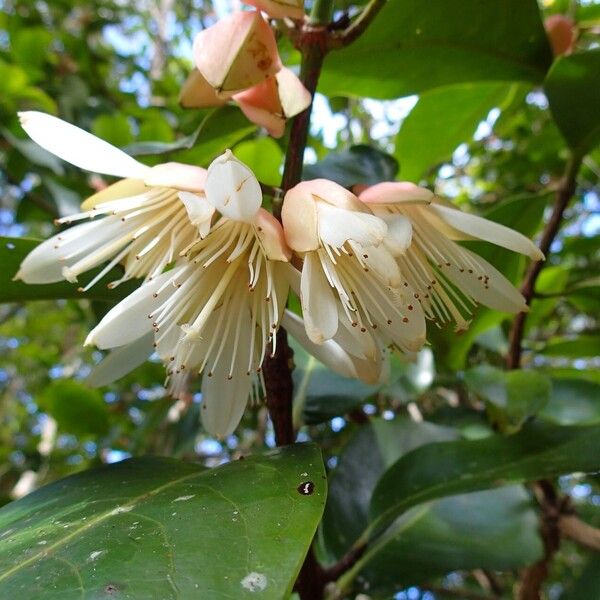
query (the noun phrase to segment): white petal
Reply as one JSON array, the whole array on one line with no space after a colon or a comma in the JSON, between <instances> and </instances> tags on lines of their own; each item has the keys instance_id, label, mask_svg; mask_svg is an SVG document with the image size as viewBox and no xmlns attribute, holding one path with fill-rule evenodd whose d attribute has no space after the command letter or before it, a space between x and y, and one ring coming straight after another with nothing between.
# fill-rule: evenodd
<instances>
[{"instance_id":1,"label":"white petal","mask_svg":"<svg viewBox=\"0 0 600 600\"><path fill-rule=\"evenodd\" d=\"M504 312L515 313L528 310L522 294L494 267L488 262L476 254L466 249L463 249L480 269L479 273L471 272L465 268L462 273L457 266L444 267L443 272L462 290L478 302L492 309ZM483 282L477 278L484 272L488 279L486 288Z\"/></svg>"},{"instance_id":2,"label":"white petal","mask_svg":"<svg viewBox=\"0 0 600 600\"><path fill-rule=\"evenodd\" d=\"M360 252L362 257L362 262L366 265L369 270L373 271L381 282L388 286L395 287L400 286L402 279L400 270L397 263L392 255L389 251L386 245L382 244L379 246L357 247L352 249L357 253Z\"/></svg>"},{"instance_id":3,"label":"white petal","mask_svg":"<svg viewBox=\"0 0 600 600\"><path fill-rule=\"evenodd\" d=\"M108 312L96 327L91 331L86 340L86 345L93 344L102 349L118 347L135 341L153 329L152 322L149 316L157 306L161 304L168 293L173 293L175 288L170 287L163 291L158 299L153 296L168 278L174 277L174 269L142 285Z\"/></svg>"},{"instance_id":4,"label":"white petal","mask_svg":"<svg viewBox=\"0 0 600 600\"><path fill-rule=\"evenodd\" d=\"M426 210L431 210L452 227L475 238L485 240L508 249L528 256L535 260L543 260L543 255L531 240L519 233L505 226L475 215L469 214L453 208L446 207L433 202Z\"/></svg>"},{"instance_id":5,"label":"white petal","mask_svg":"<svg viewBox=\"0 0 600 600\"><path fill-rule=\"evenodd\" d=\"M386 223L388 228L387 235L384 241L385 245L393 256L398 256L403 255L412 242L412 225L409 219L403 215L399 214L389 214L381 217Z\"/></svg>"},{"instance_id":6,"label":"white petal","mask_svg":"<svg viewBox=\"0 0 600 600\"><path fill-rule=\"evenodd\" d=\"M378 246L383 240L387 232L387 226L382 219L371 214L347 210L338 208L324 202L318 202L317 207L319 234L320 239L325 243L334 247L341 247L347 240L352 240L363 246Z\"/></svg>"},{"instance_id":7,"label":"white petal","mask_svg":"<svg viewBox=\"0 0 600 600\"><path fill-rule=\"evenodd\" d=\"M260 186L252 171L244 164L233 156L232 152L228 150L209 165L206 183L206 196L209 202L223 215L236 221L252 222L262 203L262 194Z\"/></svg>"},{"instance_id":8,"label":"white petal","mask_svg":"<svg viewBox=\"0 0 600 600\"><path fill-rule=\"evenodd\" d=\"M224 438L232 433L238 425L246 408L252 387L252 376L242 372L235 373L232 379L228 381L223 370L219 369L210 378L205 372L202 382L202 408L201 413L203 425L210 434L220 439Z\"/></svg>"},{"instance_id":9,"label":"white petal","mask_svg":"<svg viewBox=\"0 0 600 600\"><path fill-rule=\"evenodd\" d=\"M215 209L204 197L188 192L179 192L178 196L184 205L191 223L198 227L200 235L203 239L209 233L211 222Z\"/></svg>"},{"instance_id":10,"label":"white petal","mask_svg":"<svg viewBox=\"0 0 600 600\"><path fill-rule=\"evenodd\" d=\"M342 376L352 378L357 378L357 373L351 356L336 342L332 340L326 340L320 344L316 344L308 337L303 320L298 316L286 309L282 321L282 325L300 344L304 349L324 364L334 372Z\"/></svg>"},{"instance_id":11,"label":"white petal","mask_svg":"<svg viewBox=\"0 0 600 600\"><path fill-rule=\"evenodd\" d=\"M94 387L101 387L109 384L124 376L142 364L149 358L153 351L153 342L154 338L153 331L131 343L118 348L110 353L97 365L92 370L86 381L89 386Z\"/></svg>"},{"instance_id":12,"label":"white petal","mask_svg":"<svg viewBox=\"0 0 600 600\"><path fill-rule=\"evenodd\" d=\"M305 257L301 277L301 301L307 334L312 341L318 344L334 336L338 326L338 316L335 296L323 271L318 255L314 252L308 252Z\"/></svg>"},{"instance_id":13,"label":"white petal","mask_svg":"<svg viewBox=\"0 0 600 600\"><path fill-rule=\"evenodd\" d=\"M23 128L32 140L48 151L62 159L82 169L97 173L115 176L142 179L150 172L150 168L144 165L117 148L89 133L54 116L35 111L19 112L19 117Z\"/></svg>"}]
</instances>

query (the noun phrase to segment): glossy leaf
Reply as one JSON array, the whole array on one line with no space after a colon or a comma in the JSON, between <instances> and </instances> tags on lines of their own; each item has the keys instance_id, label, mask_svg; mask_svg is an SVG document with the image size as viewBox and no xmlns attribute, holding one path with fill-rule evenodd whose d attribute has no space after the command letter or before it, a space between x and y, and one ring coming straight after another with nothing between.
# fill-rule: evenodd
<instances>
[{"instance_id":1,"label":"glossy leaf","mask_svg":"<svg viewBox=\"0 0 600 600\"><path fill-rule=\"evenodd\" d=\"M594 357L600 354L600 336L592 335L580 335L572 339L563 339L559 338L550 340L540 351L540 353L549 356L561 356L574 358L585 357Z\"/></svg>"},{"instance_id":2,"label":"glossy leaf","mask_svg":"<svg viewBox=\"0 0 600 600\"><path fill-rule=\"evenodd\" d=\"M501 569L512 568L532 562L541 555L542 549L537 530L537 519L526 491L517 485L504 488L460 495L436 501L409 511L397 524L400 534L389 538L370 555L367 549L360 579L363 590L389 592L458 569L482 568ZM458 433L451 428L399 419L388 421L375 419L358 430L345 447L332 477L321 537L336 557L343 555L368 524L368 505L377 482L386 469L407 452L430 443L457 439Z\"/></svg>"},{"instance_id":3,"label":"glossy leaf","mask_svg":"<svg viewBox=\"0 0 600 600\"><path fill-rule=\"evenodd\" d=\"M32 239L0 237L0 263L3 267L0 271L0 302L19 302L31 300L61 299L66 298L109 300L113 301L121 299L138 287L140 282L135 280L120 285L112 290L107 289L107 284L121 276L115 268L89 290L83 293L78 291L79 287L92 279L97 270L81 275L79 284L73 284L66 282L44 285L32 285L26 284L21 281L13 281L13 277L17 272L20 264L25 257L39 242Z\"/></svg>"},{"instance_id":4,"label":"glossy leaf","mask_svg":"<svg viewBox=\"0 0 600 600\"><path fill-rule=\"evenodd\" d=\"M478 0L450 0L428 3L425 10L421 0L408 0L401 2L387 2L368 29L357 41L340 51L330 53L325 62L320 88L329 95L364 96L378 98L393 98L418 93L437 87L475 81L526 81L540 84L551 61L550 51L535 0L506 0L502 2L482 2Z\"/></svg>"},{"instance_id":5,"label":"glossy leaf","mask_svg":"<svg viewBox=\"0 0 600 600\"><path fill-rule=\"evenodd\" d=\"M0 529L3 542L0 552L0 596L59 600L84 597L160 598L165 599L204 597L219 599L256 597L275 599L288 597L321 515L326 495L326 484L319 449L309 445L300 445L257 455L213 469L166 458L140 458L86 472L56 482L0 510Z\"/></svg>"},{"instance_id":6,"label":"glossy leaf","mask_svg":"<svg viewBox=\"0 0 600 600\"><path fill-rule=\"evenodd\" d=\"M561 427L538 423L531 423L512 436L494 436L479 440L445 442L427 445L404 456L389 469L379 482L374 492L370 510L371 520L371 531L379 531L390 524L399 516L413 506L442 497L464 492L481 490L500 484L515 483L577 471L590 472L600 469L600 458L597 451L597 438L600 433L600 425Z\"/></svg>"},{"instance_id":7,"label":"glossy leaf","mask_svg":"<svg viewBox=\"0 0 600 600\"><path fill-rule=\"evenodd\" d=\"M600 423L600 384L579 379L553 379L552 384L552 392L550 400L540 413L543 418L562 425L583 424Z\"/></svg>"},{"instance_id":8,"label":"glossy leaf","mask_svg":"<svg viewBox=\"0 0 600 600\"><path fill-rule=\"evenodd\" d=\"M479 123L486 118L492 108L501 106L511 92L511 86L507 84L489 83L478 83L446 87L431 90L423 94L407 117L402 123L396 139L395 155L401 166L401 179L417 182L440 163L451 158L453 151L462 143L470 141Z\"/></svg>"},{"instance_id":9,"label":"glossy leaf","mask_svg":"<svg viewBox=\"0 0 600 600\"><path fill-rule=\"evenodd\" d=\"M600 50L596 49L559 58L553 66L548 75L544 85L552 114L558 127L573 150L580 154L585 154L595 146L600 140L600 112L597 108L600 104Z\"/></svg>"}]
</instances>

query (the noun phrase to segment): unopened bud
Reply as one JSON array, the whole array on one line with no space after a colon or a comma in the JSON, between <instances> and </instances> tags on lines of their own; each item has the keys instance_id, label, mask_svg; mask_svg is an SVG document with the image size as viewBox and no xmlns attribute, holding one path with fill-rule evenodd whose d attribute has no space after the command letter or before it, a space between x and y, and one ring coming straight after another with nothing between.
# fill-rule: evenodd
<instances>
[{"instance_id":1,"label":"unopened bud","mask_svg":"<svg viewBox=\"0 0 600 600\"><path fill-rule=\"evenodd\" d=\"M244 90L261 82L281 69L281 64L274 35L270 27L258 11L238 11L198 34L194 41L193 51L195 64L201 74L222 98L228 98L238 91Z\"/></svg>"},{"instance_id":2,"label":"unopened bud","mask_svg":"<svg viewBox=\"0 0 600 600\"><path fill-rule=\"evenodd\" d=\"M570 54L573 50L576 39L576 28L574 23L568 16L556 14L546 18L544 24L554 55L559 56Z\"/></svg>"}]
</instances>

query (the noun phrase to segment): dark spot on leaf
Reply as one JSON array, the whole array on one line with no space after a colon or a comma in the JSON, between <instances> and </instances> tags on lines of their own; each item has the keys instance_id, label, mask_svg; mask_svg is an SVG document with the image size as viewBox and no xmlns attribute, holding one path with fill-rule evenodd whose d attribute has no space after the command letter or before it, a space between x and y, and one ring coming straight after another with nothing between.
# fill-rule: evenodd
<instances>
[{"instance_id":1,"label":"dark spot on leaf","mask_svg":"<svg viewBox=\"0 0 600 600\"><path fill-rule=\"evenodd\" d=\"M314 483L311 481L305 481L307 482L303 482L297 487L297 491L302 495L309 495L313 494L314 490Z\"/></svg>"},{"instance_id":2,"label":"dark spot on leaf","mask_svg":"<svg viewBox=\"0 0 600 600\"><path fill-rule=\"evenodd\" d=\"M119 588L114 584L110 583L105 586L104 590L105 594L109 596L113 596L117 594L119 592Z\"/></svg>"}]
</instances>

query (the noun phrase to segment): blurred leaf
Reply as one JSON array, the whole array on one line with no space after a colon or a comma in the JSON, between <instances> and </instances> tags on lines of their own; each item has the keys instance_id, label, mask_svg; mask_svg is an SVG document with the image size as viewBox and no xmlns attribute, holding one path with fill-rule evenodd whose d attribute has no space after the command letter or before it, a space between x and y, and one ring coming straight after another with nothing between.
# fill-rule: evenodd
<instances>
[{"instance_id":1,"label":"blurred leaf","mask_svg":"<svg viewBox=\"0 0 600 600\"><path fill-rule=\"evenodd\" d=\"M468 388L486 401L491 418L499 427L503 431L511 431L520 427L526 419L538 413L549 401L551 394L551 384L550 379L540 373L530 370L519 370L505 371L486 365L480 365L465 372L464 378Z\"/></svg>"},{"instance_id":2,"label":"blurred leaf","mask_svg":"<svg viewBox=\"0 0 600 600\"><path fill-rule=\"evenodd\" d=\"M20 63L29 67L41 67L48 57L53 36L49 31L40 27L35 27L17 30L11 37L11 44L13 55L18 57Z\"/></svg>"},{"instance_id":3,"label":"blurred leaf","mask_svg":"<svg viewBox=\"0 0 600 600\"><path fill-rule=\"evenodd\" d=\"M167 458L139 458L76 475L45 487L0 510L0 527L4 536L0 556L0 594L4 597L42 597L46 600L85 597L178 598L251 598L258 591L261 598L278 599L288 597L323 511L327 485L319 450L314 446L300 444L211 469ZM300 484L313 483L310 496L298 492Z\"/></svg>"},{"instance_id":4,"label":"blurred leaf","mask_svg":"<svg viewBox=\"0 0 600 600\"><path fill-rule=\"evenodd\" d=\"M539 414L544 418L561 425L583 424L600 423L600 384L578 379L553 379L552 384L552 394L549 402Z\"/></svg>"},{"instance_id":5,"label":"blurred leaf","mask_svg":"<svg viewBox=\"0 0 600 600\"><path fill-rule=\"evenodd\" d=\"M552 114L558 126L571 148L576 152L582 155L591 150L600 140L600 112L598 108L600 104L600 49L596 49L561 57L556 61L549 72L544 85Z\"/></svg>"},{"instance_id":6,"label":"blurred leaf","mask_svg":"<svg viewBox=\"0 0 600 600\"><path fill-rule=\"evenodd\" d=\"M383 476L374 491L370 509L372 531L381 531L407 510L418 504L458 493L485 489L495 485L504 485L559 475L576 471L591 472L600 469L600 458L597 451L597 437L600 433L600 425L563 427L534 422L525 426L516 434L509 436L492 436L481 440L457 441L430 444L407 454L398 460Z\"/></svg>"},{"instance_id":7,"label":"blurred leaf","mask_svg":"<svg viewBox=\"0 0 600 600\"><path fill-rule=\"evenodd\" d=\"M51 169L56 174L61 176L64 172L64 165L63 161L34 142L28 139L21 139L11 134L9 130L2 128L2 135L29 161L35 165Z\"/></svg>"},{"instance_id":8,"label":"blurred leaf","mask_svg":"<svg viewBox=\"0 0 600 600\"><path fill-rule=\"evenodd\" d=\"M294 356L295 368L293 374L295 392L294 401L294 412L296 421L302 420L305 424L318 424L329 420L334 417L346 414L363 404L379 387L374 385L368 385L359 380L343 377L334 373L322 363L309 354L291 337L290 344L294 350Z\"/></svg>"},{"instance_id":9,"label":"blurred leaf","mask_svg":"<svg viewBox=\"0 0 600 600\"><path fill-rule=\"evenodd\" d=\"M129 119L123 114L103 114L94 119L91 129L94 134L100 138L118 147L123 147L132 142L133 136Z\"/></svg>"},{"instance_id":10,"label":"blurred leaf","mask_svg":"<svg viewBox=\"0 0 600 600\"><path fill-rule=\"evenodd\" d=\"M533 562L541 555L542 549L537 530L537 518L527 494L520 486L510 486L505 488L461 495L436 501L406 513L400 536L388 538L384 546L377 546L377 550L361 571L361 580L364 591L384 590L388 592L456 570L477 568L510 569ZM368 525L368 507L373 490L384 471L404 454L429 443L457 439L457 433L449 428L403 420L385 421L374 419L367 425L362 427L347 444L331 479L329 495L323 523L323 539L336 556L342 555Z\"/></svg>"},{"instance_id":11,"label":"blurred leaf","mask_svg":"<svg viewBox=\"0 0 600 600\"><path fill-rule=\"evenodd\" d=\"M141 141L130 144L123 149L132 156L155 155L167 154L179 150L193 148L203 127L202 123L192 134L178 138L177 140L171 142L159 141Z\"/></svg>"},{"instance_id":12,"label":"blurred leaf","mask_svg":"<svg viewBox=\"0 0 600 600\"><path fill-rule=\"evenodd\" d=\"M81 276L78 285L65 282L43 285L30 285L13 279L23 259L38 245L40 241L23 238L0 237L0 263L3 267L0 271L0 303L11 302L20 302L34 300L70 298L108 300L115 301L123 298L139 286L139 280L133 280L122 284L111 290L106 287L108 283L122 277L118 269L113 269L87 292L79 292L78 288L91 280L98 269L89 272Z\"/></svg>"},{"instance_id":13,"label":"blurred leaf","mask_svg":"<svg viewBox=\"0 0 600 600\"><path fill-rule=\"evenodd\" d=\"M425 11L421 0L406 0L402 2L387 2L366 32L355 42L342 50L331 53L326 57L320 88L329 95L363 96L388 99L418 93L440 86L483 80L541 82L551 62L551 55L536 0L506 0L502 2L482 2L478 0L450 0L428 3Z\"/></svg>"},{"instance_id":14,"label":"blurred leaf","mask_svg":"<svg viewBox=\"0 0 600 600\"><path fill-rule=\"evenodd\" d=\"M64 217L79 212L81 201L81 196L75 192L68 188L67 188L51 177L46 177L43 181L44 185L47 187L51 194L59 217Z\"/></svg>"},{"instance_id":15,"label":"blurred leaf","mask_svg":"<svg viewBox=\"0 0 600 600\"><path fill-rule=\"evenodd\" d=\"M396 140L395 156L400 162L402 180L418 182L431 169L440 163L451 158L453 152L461 143L470 141L479 123L486 118L492 108L501 106L506 100L508 95L514 93L510 85L494 83L477 83L438 88L424 93L401 125Z\"/></svg>"},{"instance_id":16,"label":"blurred leaf","mask_svg":"<svg viewBox=\"0 0 600 600\"><path fill-rule=\"evenodd\" d=\"M303 179L327 178L345 187L350 187L355 184L366 184L370 185L384 181L393 181L398 171L398 164L395 158L370 146L364 145L358 145L341 152L330 152L322 161L304 166Z\"/></svg>"},{"instance_id":17,"label":"blurred leaf","mask_svg":"<svg viewBox=\"0 0 600 600\"><path fill-rule=\"evenodd\" d=\"M215 158L227 149L232 147L238 142L257 129L256 125L250 123L238 108L231 106L225 106L211 112L202 123L197 142L193 148L177 152L172 156L173 160L200 166L207 166Z\"/></svg>"},{"instance_id":18,"label":"blurred leaf","mask_svg":"<svg viewBox=\"0 0 600 600\"><path fill-rule=\"evenodd\" d=\"M594 357L600 355L600 336L596 335L580 335L572 339L556 338L552 339L546 344L538 352L547 356L561 356L573 358L588 357Z\"/></svg>"},{"instance_id":19,"label":"blurred leaf","mask_svg":"<svg viewBox=\"0 0 600 600\"><path fill-rule=\"evenodd\" d=\"M284 159L284 155L279 145L271 137L264 137L251 140L243 141L236 145L234 149L234 155L248 166L252 170L259 181L271 185L279 185L281 178L280 169Z\"/></svg>"},{"instance_id":20,"label":"blurred leaf","mask_svg":"<svg viewBox=\"0 0 600 600\"><path fill-rule=\"evenodd\" d=\"M100 392L89 388L82 383L69 379L62 379L51 382L36 399L41 408L55 419L61 432L74 434L78 436L95 435L99 436L106 435L109 427L108 408Z\"/></svg>"}]
</instances>

